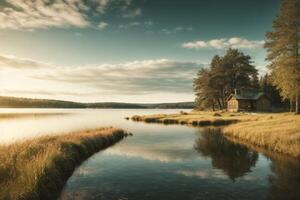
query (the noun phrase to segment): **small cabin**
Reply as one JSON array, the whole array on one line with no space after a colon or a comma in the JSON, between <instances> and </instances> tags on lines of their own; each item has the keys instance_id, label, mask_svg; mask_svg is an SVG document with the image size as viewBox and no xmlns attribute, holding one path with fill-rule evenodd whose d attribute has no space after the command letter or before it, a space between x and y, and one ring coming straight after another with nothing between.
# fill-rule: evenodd
<instances>
[{"instance_id":1,"label":"small cabin","mask_svg":"<svg viewBox=\"0 0 300 200\"><path fill-rule=\"evenodd\" d=\"M257 93L253 93L237 94L237 92L235 92L235 94L230 95L227 101L227 110L231 112L238 112L242 111L253 112L263 112L270 111L271 109L271 103L269 99L265 94L261 92Z\"/></svg>"}]
</instances>

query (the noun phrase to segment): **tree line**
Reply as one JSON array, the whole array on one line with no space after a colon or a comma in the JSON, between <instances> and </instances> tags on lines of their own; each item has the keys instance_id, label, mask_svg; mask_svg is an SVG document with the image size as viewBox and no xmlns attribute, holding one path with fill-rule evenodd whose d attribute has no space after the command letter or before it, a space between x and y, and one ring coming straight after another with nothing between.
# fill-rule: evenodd
<instances>
[{"instance_id":1,"label":"tree line","mask_svg":"<svg viewBox=\"0 0 300 200\"><path fill-rule=\"evenodd\" d=\"M250 56L245 54L237 49L228 49L224 56L215 55L210 64L209 68L200 69L194 82L194 90L196 94L196 105L198 109L225 109L227 105L226 99L237 89L242 90L261 91L266 93L269 97L274 105L278 107L286 105L286 101L289 101L291 110L298 114L300 113L300 59L299 55L300 43L300 0L283 0L279 15L276 18L273 23L273 30L266 34L266 38L265 47L267 51L267 56L266 60L270 62L268 66L270 73L258 78L258 72L253 63Z\"/></svg>"}]
</instances>

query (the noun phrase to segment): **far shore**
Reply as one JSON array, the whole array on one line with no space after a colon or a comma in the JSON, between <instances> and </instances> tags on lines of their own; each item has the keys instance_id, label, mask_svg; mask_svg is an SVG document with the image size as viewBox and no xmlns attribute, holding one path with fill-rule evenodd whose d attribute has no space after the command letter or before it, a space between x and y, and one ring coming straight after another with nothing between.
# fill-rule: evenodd
<instances>
[{"instance_id":1,"label":"far shore","mask_svg":"<svg viewBox=\"0 0 300 200\"><path fill-rule=\"evenodd\" d=\"M114 128L99 128L101 129L89 130L59 135L44 136L8 145L0 145L0 195L0 199L29 200L35 200L42 199L47 200L58 198L61 191L66 181L72 174L76 167L80 165L85 160L95 153L119 141L123 138L128 135L125 131Z\"/></svg>"},{"instance_id":2,"label":"far shore","mask_svg":"<svg viewBox=\"0 0 300 200\"><path fill-rule=\"evenodd\" d=\"M189 112L191 113L182 112L175 114L161 114L140 116L136 115L130 118L134 121L142 121L148 123L179 124L194 126L222 126L223 129L222 133L227 137L233 139L242 143L246 143L275 152L282 153L300 159L300 117L291 113L240 113L218 112L194 112Z\"/></svg>"},{"instance_id":3,"label":"far shore","mask_svg":"<svg viewBox=\"0 0 300 200\"><path fill-rule=\"evenodd\" d=\"M62 113L64 112L58 113L60 112L54 113L55 112L51 113L46 113L46 112L44 113L0 113L0 120L5 120L9 119L22 118L35 117L39 118L43 117L58 116L64 115L68 115L71 113Z\"/></svg>"}]
</instances>

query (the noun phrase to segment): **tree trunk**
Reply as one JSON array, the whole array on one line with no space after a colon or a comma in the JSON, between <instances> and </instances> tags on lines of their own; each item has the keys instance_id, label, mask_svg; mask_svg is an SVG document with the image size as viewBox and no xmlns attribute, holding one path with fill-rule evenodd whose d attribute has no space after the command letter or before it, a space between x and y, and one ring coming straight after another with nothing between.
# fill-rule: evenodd
<instances>
[{"instance_id":1,"label":"tree trunk","mask_svg":"<svg viewBox=\"0 0 300 200\"><path fill-rule=\"evenodd\" d=\"M300 114L300 110L299 105L300 107L299 103L300 104L299 94L296 95L295 106L295 114Z\"/></svg>"},{"instance_id":2,"label":"tree trunk","mask_svg":"<svg viewBox=\"0 0 300 200\"><path fill-rule=\"evenodd\" d=\"M220 101L220 99L217 100L219 106L219 110L222 110L222 105Z\"/></svg>"},{"instance_id":3,"label":"tree trunk","mask_svg":"<svg viewBox=\"0 0 300 200\"><path fill-rule=\"evenodd\" d=\"M294 103L292 99L290 99L290 112L294 112L294 108L293 103Z\"/></svg>"}]
</instances>

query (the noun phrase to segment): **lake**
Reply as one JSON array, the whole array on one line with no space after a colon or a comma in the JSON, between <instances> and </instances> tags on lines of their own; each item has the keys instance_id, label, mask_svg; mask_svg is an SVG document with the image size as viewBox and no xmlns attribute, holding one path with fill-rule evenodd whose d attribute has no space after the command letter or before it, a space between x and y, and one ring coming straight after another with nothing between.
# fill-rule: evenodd
<instances>
[{"instance_id":1,"label":"lake","mask_svg":"<svg viewBox=\"0 0 300 200\"><path fill-rule=\"evenodd\" d=\"M127 116L160 113L172 113L177 112L181 110L162 110L158 109L148 110L141 109L133 110L120 109L94 110L85 109L81 110L74 109L1 109L0 116L6 113L14 113L16 117L8 117L0 118L0 143L9 143L45 134L55 134L105 126L112 126L124 129L134 134L109 148L94 155L80 166L76 170L65 186L60 197L61 200L76 199L149 200L167 200L230 199L284 199L288 200L300 199L300 161L282 155L266 152L261 153L242 145L231 142L220 134L221 130L214 128L196 128L178 125L147 124L142 122L134 122L123 119Z\"/></svg>"}]
</instances>

